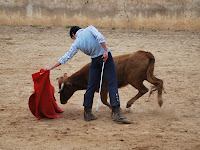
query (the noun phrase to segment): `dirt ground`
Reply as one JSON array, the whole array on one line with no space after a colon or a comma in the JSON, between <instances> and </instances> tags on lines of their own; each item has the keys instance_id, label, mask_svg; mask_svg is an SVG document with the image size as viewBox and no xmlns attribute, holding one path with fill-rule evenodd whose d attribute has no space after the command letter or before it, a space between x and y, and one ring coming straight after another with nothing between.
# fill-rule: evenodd
<instances>
[{"instance_id":1,"label":"dirt ground","mask_svg":"<svg viewBox=\"0 0 200 150\"><path fill-rule=\"evenodd\" d=\"M200 150L200 61L200 31L137 30L113 29L98 29L104 35L114 57L115 56L139 50L140 49L152 52L156 59L155 70L155 75L163 80L166 93L163 94L164 103L161 109L157 102L157 93L153 94L147 103L148 93L135 102L130 109L125 108L127 101L137 93L137 90L130 86L119 89L122 110L126 117L134 122L131 124L118 124L112 121L110 117L111 110L101 103L98 112L95 111L99 94L95 94L93 111L100 119L90 122L85 122L83 118L83 95L85 91L77 91L65 105L60 104L56 78L66 73L70 75L77 71L84 65L90 61L90 57L84 55L81 51L76 54L72 60L61 66L51 71L51 83L56 88L55 96L57 100L57 104L65 111L62 118L56 119L47 119L37 120L31 113L28 107L28 100L33 91L33 83L31 74L37 72L42 68L53 65L69 48L73 41L69 36L69 29L62 27L10 26L0 26L0 86L0 149L5 150L32 150L36 149L43 150L52 150L56 149L63 150L100 150L104 149L115 150ZM143 83L149 88L152 86L146 81Z\"/></svg>"}]
</instances>

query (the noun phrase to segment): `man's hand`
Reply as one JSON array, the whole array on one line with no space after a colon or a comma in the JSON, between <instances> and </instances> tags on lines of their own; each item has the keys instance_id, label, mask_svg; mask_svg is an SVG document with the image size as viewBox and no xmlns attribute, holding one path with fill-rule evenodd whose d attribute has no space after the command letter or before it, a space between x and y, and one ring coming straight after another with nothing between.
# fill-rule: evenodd
<instances>
[{"instance_id":1,"label":"man's hand","mask_svg":"<svg viewBox=\"0 0 200 150\"><path fill-rule=\"evenodd\" d=\"M108 57L108 52L107 51L103 54L102 58L105 63Z\"/></svg>"},{"instance_id":2,"label":"man's hand","mask_svg":"<svg viewBox=\"0 0 200 150\"><path fill-rule=\"evenodd\" d=\"M102 57L102 58L105 63L108 57L108 53L106 45L106 43L100 43L104 50L105 51Z\"/></svg>"},{"instance_id":3,"label":"man's hand","mask_svg":"<svg viewBox=\"0 0 200 150\"><path fill-rule=\"evenodd\" d=\"M46 71L47 70L51 70L51 67L45 67L44 70Z\"/></svg>"},{"instance_id":4,"label":"man's hand","mask_svg":"<svg viewBox=\"0 0 200 150\"><path fill-rule=\"evenodd\" d=\"M44 71L45 70L46 71L47 70L51 70L61 65L60 61L59 63L58 61L56 64L51 67L45 67Z\"/></svg>"}]
</instances>

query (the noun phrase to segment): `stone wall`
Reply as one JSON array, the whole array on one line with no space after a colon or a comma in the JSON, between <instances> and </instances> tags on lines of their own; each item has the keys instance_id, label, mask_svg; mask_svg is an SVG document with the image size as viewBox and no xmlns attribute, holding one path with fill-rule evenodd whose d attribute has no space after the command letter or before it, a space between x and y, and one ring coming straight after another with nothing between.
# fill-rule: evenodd
<instances>
[{"instance_id":1,"label":"stone wall","mask_svg":"<svg viewBox=\"0 0 200 150\"><path fill-rule=\"evenodd\" d=\"M39 25L50 26L54 25L59 26L70 26L72 25L87 26L91 24L100 27L125 28L140 28L163 29L190 30L200 30L200 0L0 0L0 24L9 25Z\"/></svg>"}]
</instances>

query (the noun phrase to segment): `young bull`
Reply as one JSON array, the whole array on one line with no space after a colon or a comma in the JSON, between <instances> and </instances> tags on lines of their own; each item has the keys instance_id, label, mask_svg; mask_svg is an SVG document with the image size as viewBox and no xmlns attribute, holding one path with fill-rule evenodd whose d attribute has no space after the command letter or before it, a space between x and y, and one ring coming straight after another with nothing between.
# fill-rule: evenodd
<instances>
[{"instance_id":1,"label":"young bull","mask_svg":"<svg viewBox=\"0 0 200 150\"><path fill-rule=\"evenodd\" d=\"M141 50L136 52L119 56L113 57L116 66L118 83L118 87L120 88L125 86L129 84L138 89L138 92L136 96L129 100L126 107L128 108L139 98L143 95L148 92L148 89L144 86L143 81L146 80L152 84L154 85L154 91L158 89L158 103L161 107L163 103L162 96L163 85L163 81L162 80L157 78L153 75L154 69L155 59L153 55L149 52L141 51ZM63 77L58 78L59 87L60 99L61 104L66 104L68 100L73 94L75 91L79 90L83 90L87 89L88 82L89 76L89 67L90 63L85 65L85 66L75 73L68 77L66 73ZM101 99L102 103L106 105L110 108L111 108L110 104L107 102L107 98L108 92L105 81L103 81L101 95Z\"/></svg>"}]
</instances>

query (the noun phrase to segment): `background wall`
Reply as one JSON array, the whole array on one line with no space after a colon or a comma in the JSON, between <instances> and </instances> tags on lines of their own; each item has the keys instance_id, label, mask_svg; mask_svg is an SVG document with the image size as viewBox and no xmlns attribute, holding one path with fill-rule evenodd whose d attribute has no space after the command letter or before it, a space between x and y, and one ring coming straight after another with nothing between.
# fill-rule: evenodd
<instances>
[{"instance_id":1,"label":"background wall","mask_svg":"<svg viewBox=\"0 0 200 150\"><path fill-rule=\"evenodd\" d=\"M48 26L57 25L68 26L73 25L86 26L91 24L100 27L104 27L137 28L165 29L175 29L200 30L200 0L0 0L0 24L13 25L41 25Z\"/></svg>"}]
</instances>

